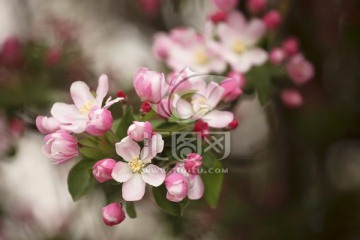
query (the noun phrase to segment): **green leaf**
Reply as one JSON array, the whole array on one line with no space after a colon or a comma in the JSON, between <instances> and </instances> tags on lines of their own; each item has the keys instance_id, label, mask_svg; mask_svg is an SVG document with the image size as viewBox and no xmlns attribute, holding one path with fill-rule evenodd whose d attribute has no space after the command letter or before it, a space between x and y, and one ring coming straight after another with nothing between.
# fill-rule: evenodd
<instances>
[{"instance_id":1,"label":"green leaf","mask_svg":"<svg viewBox=\"0 0 360 240\"><path fill-rule=\"evenodd\" d=\"M86 147L82 147L81 149L80 147L80 153L86 158L96 160L100 160L109 157L108 155L100 150Z\"/></svg>"},{"instance_id":2,"label":"green leaf","mask_svg":"<svg viewBox=\"0 0 360 240\"><path fill-rule=\"evenodd\" d=\"M201 176L204 183L205 193L205 198L208 203L212 208L216 208L218 202L222 187L223 179L222 165L220 160L216 160L213 165L213 168L206 170L204 170L204 172Z\"/></svg>"},{"instance_id":3,"label":"green leaf","mask_svg":"<svg viewBox=\"0 0 360 240\"><path fill-rule=\"evenodd\" d=\"M136 210L134 202L126 202L126 211L129 217L132 218L136 218L137 216Z\"/></svg>"},{"instance_id":4,"label":"green leaf","mask_svg":"<svg viewBox=\"0 0 360 240\"><path fill-rule=\"evenodd\" d=\"M182 214L182 210L181 206L178 203L172 202L167 199L166 200L166 195L167 191L164 185L164 184L158 187L153 187L153 195L156 202L161 209L167 213L174 216L181 216Z\"/></svg>"},{"instance_id":5,"label":"green leaf","mask_svg":"<svg viewBox=\"0 0 360 240\"><path fill-rule=\"evenodd\" d=\"M126 112L122 118L118 127L116 130L116 135L121 139L127 136L127 130L129 126L133 123L134 119L133 111L131 106L129 106Z\"/></svg>"},{"instance_id":6,"label":"green leaf","mask_svg":"<svg viewBox=\"0 0 360 240\"><path fill-rule=\"evenodd\" d=\"M215 162L218 158L213 152L213 151L210 150L202 154L202 159L203 165L201 165L205 168L212 168Z\"/></svg>"},{"instance_id":7,"label":"green leaf","mask_svg":"<svg viewBox=\"0 0 360 240\"><path fill-rule=\"evenodd\" d=\"M92 189L94 185L94 181L91 172L92 168L96 161L89 160L87 159L83 159L72 168L69 173L67 181L68 183L68 189L71 195L74 202L79 200L84 196Z\"/></svg>"},{"instance_id":8,"label":"green leaf","mask_svg":"<svg viewBox=\"0 0 360 240\"><path fill-rule=\"evenodd\" d=\"M253 67L246 75L247 82L248 88L255 88L257 93L258 98L261 105L265 105L270 99L272 95L273 88L271 80L271 70L270 72L271 67L265 65L257 67Z\"/></svg>"}]
</instances>

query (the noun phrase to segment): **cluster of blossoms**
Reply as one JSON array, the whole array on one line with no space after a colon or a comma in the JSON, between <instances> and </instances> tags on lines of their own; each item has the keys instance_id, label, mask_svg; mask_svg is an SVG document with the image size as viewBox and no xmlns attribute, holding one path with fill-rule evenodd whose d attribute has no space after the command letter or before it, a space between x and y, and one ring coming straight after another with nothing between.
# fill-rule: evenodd
<instances>
[{"instance_id":1,"label":"cluster of blossoms","mask_svg":"<svg viewBox=\"0 0 360 240\"><path fill-rule=\"evenodd\" d=\"M197 131L201 137L206 138L210 128L221 129L234 129L238 124L232 112L216 109L221 105L235 99L242 91L238 88L233 94L234 88L230 91L233 79L225 79L219 84L213 81L207 83L203 77L192 78L189 72L184 71L179 76L171 75L166 79L163 73L152 71L143 67L138 69L134 76L134 89L143 102L140 115L131 114L132 121L124 126L126 135L117 134L116 125L109 107L118 102L122 101L125 109L131 109L123 91L118 92L118 97L112 100L110 96L104 104L109 87L107 75L100 76L95 98L86 83L79 81L75 82L71 85L70 92L74 104L60 103L55 103L52 108L50 117L38 116L36 120L37 127L41 133L45 134L43 152L48 157L56 164L66 162L74 157L81 156L85 158L79 162L88 161L82 150L95 147L84 144L84 140L99 141L102 145L95 145L96 151L109 154L107 158L97 159L91 169L92 175L97 182L102 183L110 181L117 182L122 185L121 201L128 203L141 200L145 194L146 184L158 189L161 184L168 191L164 197L165 201L178 202L185 201L186 197L191 200L200 199L204 193L204 184L199 171L203 163L202 156L197 153L189 153L182 159L175 159L168 155L173 161L163 161L157 156L164 152L165 141L154 125L153 120L184 127L184 130ZM124 220L125 214L121 203L112 203L103 208L103 221L109 226L117 224ZM121 123L125 121L123 116ZM152 118L149 116L154 113Z\"/></svg>"},{"instance_id":2,"label":"cluster of blossoms","mask_svg":"<svg viewBox=\"0 0 360 240\"><path fill-rule=\"evenodd\" d=\"M228 75L229 78L242 79L240 80L233 80L229 88L242 89L245 85L246 74L250 72L254 67L264 66L269 63L286 68L287 74L295 85L300 85L310 80L314 75L314 70L312 64L305 59L303 55L299 50L299 43L297 39L293 37L286 39L281 46L268 50L262 47L267 40L267 34L275 31L280 25L281 21L281 17L278 11L269 9L266 13L267 5L267 0L247 0L247 8L253 17L248 19L239 11L235 9L238 3L238 0L212 0L213 4L217 7L217 10L209 16L202 33L197 32L191 28L181 27L173 29L168 33L157 33L154 38L153 50L158 59L164 61L169 68L176 73L189 66L196 72L206 74L213 74ZM285 104L290 107L300 106L302 103L302 98L299 92L294 88L290 89L284 89L282 96ZM238 97L239 93L233 95ZM242 90L236 90L238 93Z\"/></svg>"}]
</instances>

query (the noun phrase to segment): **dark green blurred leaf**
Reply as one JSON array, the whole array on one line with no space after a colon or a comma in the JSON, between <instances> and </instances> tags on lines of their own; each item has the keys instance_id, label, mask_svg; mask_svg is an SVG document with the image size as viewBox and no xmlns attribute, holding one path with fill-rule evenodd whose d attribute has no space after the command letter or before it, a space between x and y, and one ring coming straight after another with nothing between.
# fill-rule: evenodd
<instances>
[{"instance_id":1,"label":"dark green blurred leaf","mask_svg":"<svg viewBox=\"0 0 360 240\"><path fill-rule=\"evenodd\" d=\"M153 187L153 195L156 202L161 209L167 213L174 216L181 216L182 214L182 209L180 205L178 203L172 202L166 199L166 195L167 191L164 185L164 184L158 187Z\"/></svg>"},{"instance_id":2,"label":"dark green blurred leaf","mask_svg":"<svg viewBox=\"0 0 360 240\"><path fill-rule=\"evenodd\" d=\"M219 198L221 191L223 180L222 164L220 160L216 160L211 171L212 172L206 171L206 173L201 174L202 179L204 183L205 193L205 198L206 200L212 208L216 208ZM220 170L215 170L218 169Z\"/></svg>"},{"instance_id":3,"label":"dark green blurred leaf","mask_svg":"<svg viewBox=\"0 0 360 240\"><path fill-rule=\"evenodd\" d=\"M109 157L109 155L105 153L100 150L92 148L85 147L81 147L83 148L80 148L80 153L85 157L89 159L98 160L100 160Z\"/></svg>"},{"instance_id":4,"label":"dark green blurred leaf","mask_svg":"<svg viewBox=\"0 0 360 240\"><path fill-rule=\"evenodd\" d=\"M137 216L136 210L134 202L126 202L126 211L129 217L132 218L136 218Z\"/></svg>"},{"instance_id":5,"label":"dark green blurred leaf","mask_svg":"<svg viewBox=\"0 0 360 240\"><path fill-rule=\"evenodd\" d=\"M212 168L215 162L218 158L217 157L213 152L214 151L208 151L202 154L203 159L202 157L202 159L203 165L201 165L205 168Z\"/></svg>"},{"instance_id":6,"label":"dark green blurred leaf","mask_svg":"<svg viewBox=\"0 0 360 240\"><path fill-rule=\"evenodd\" d=\"M116 130L116 135L121 139L127 136L127 131L128 127L132 124L135 119L134 118L133 111L131 106L129 106L126 112L122 118L121 121Z\"/></svg>"}]
</instances>

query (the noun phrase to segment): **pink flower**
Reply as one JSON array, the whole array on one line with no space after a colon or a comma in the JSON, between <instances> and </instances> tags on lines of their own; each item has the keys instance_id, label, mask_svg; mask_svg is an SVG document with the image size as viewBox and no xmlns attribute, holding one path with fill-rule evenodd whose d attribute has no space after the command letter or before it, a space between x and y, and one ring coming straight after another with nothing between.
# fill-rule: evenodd
<instances>
[{"instance_id":1,"label":"pink flower","mask_svg":"<svg viewBox=\"0 0 360 240\"><path fill-rule=\"evenodd\" d=\"M252 12L256 13L260 12L265 9L265 8L267 4L267 0L247 0L247 8Z\"/></svg>"},{"instance_id":2,"label":"pink flower","mask_svg":"<svg viewBox=\"0 0 360 240\"><path fill-rule=\"evenodd\" d=\"M61 125L59 121L52 117L40 116L39 115L36 119L36 125L38 129L41 133L46 134L52 133L57 131L60 130Z\"/></svg>"},{"instance_id":3,"label":"pink flower","mask_svg":"<svg viewBox=\"0 0 360 240\"><path fill-rule=\"evenodd\" d=\"M234 101L236 99L241 95L243 91L242 91L241 87L244 86L245 81L245 77L242 74L234 72L230 72L228 75L228 78L227 78L220 83L220 85L224 90L224 92L222 98L223 101L228 102Z\"/></svg>"},{"instance_id":4,"label":"pink flower","mask_svg":"<svg viewBox=\"0 0 360 240\"><path fill-rule=\"evenodd\" d=\"M264 64L268 58L267 52L261 48L256 46L257 42L261 39L265 32L266 28L263 22L259 19L253 19L249 22L247 22L244 16L238 12L231 12L229 15L226 23L220 23L217 25L216 32L221 42L213 48L221 57L229 63L234 71L244 73L250 70L252 66L258 66Z\"/></svg>"},{"instance_id":5,"label":"pink flower","mask_svg":"<svg viewBox=\"0 0 360 240\"><path fill-rule=\"evenodd\" d=\"M186 181L185 176L179 173L173 172L167 175L165 181L165 185L168 191L166 197L169 201L178 202L182 201L187 195L188 190Z\"/></svg>"},{"instance_id":6,"label":"pink flower","mask_svg":"<svg viewBox=\"0 0 360 240\"><path fill-rule=\"evenodd\" d=\"M212 0L213 5L220 9L220 10L227 11L228 11L235 8L237 6L238 2L238 0Z\"/></svg>"},{"instance_id":7,"label":"pink flower","mask_svg":"<svg viewBox=\"0 0 360 240\"><path fill-rule=\"evenodd\" d=\"M95 164L93 167L93 174L96 180L101 183L105 182L109 180L112 180L112 176L111 175L112 171L116 164L116 161L112 159L108 158L106 159L104 159L97 162Z\"/></svg>"},{"instance_id":8,"label":"pink flower","mask_svg":"<svg viewBox=\"0 0 360 240\"><path fill-rule=\"evenodd\" d=\"M2 46L2 48L0 54L0 63L3 65L10 67L20 67L23 63L23 54L21 44L18 38L14 37L10 37L5 40L5 41Z\"/></svg>"},{"instance_id":9,"label":"pink flower","mask_svg":"<svg viewBox=\"0 0 360 240\"><path fill-rule=\"evenodd\" d=\"M263 20L266 26L269 30L273 30L277 28L278 28L281 23L281 17L278 11L274 10L270 10L263 18Z\"/></svg>"},{"instance_id":10,"label":"pink flower","mask_svg":"<svg viewBox=\"0 0 360 240\"><path fill-rule=\"evenodd\" d=\"M84 82L80 81L74 82L71 86L70 90L72 98L75 104L57 103L54 104L51 110L51 113L54 118L61 123L62 129L76 133L81 133L86 130L87 124L90 119L89 113L94 109L98 109L102 108L103 101L108 91L109 86L108 81L108 77L105 75L101 75L99 79L99 84L96 93L96 97L94 97L90 91L89 87ZM103 108L103 109L107 109L113 104L123 99L119 98L110 101L110 97ZM92 114L93 118L90 124L94 124L95 118Z\"/></svg>"},{"instance_id":11,"label":"pink flower","mask_svg":"<svg viewBox=\"0 0 360 240\"><path fill-rule=\"evenodd\" d=\"M152 126L149 121L143 122L134 121L132 125L130 125L127 132L130 138L135 141L143 141L144 139L148 139L152 137L153 130Z\"/></svg>"},{"instance_id":12,"label":"pink flower","mask_svg":"<svg viewBox=\"0 0 360 240\"><path fill-rule=\"evenodd\" d=\"M154 37L153 51L156 57L161 60L166 60L169 54L170 49L173 44L173 42L166 34L162 33L156 33Z\"/></svg>"},{"instance_id":13,"label":"pink flower","mask_svg":"<svg viewBox=\"0 0 360 240\"><path fill-rule=\"evenodd\" d=\"M239 124L238 120L235 119L230 123L229 124L227 127L227 129L232 130L236 129L237 128Z\"/></svg>"},{"instance_id":14,"label":"pink flower","mask_svg":"<svg viewBox=\"0 0 360 240\"><path fill-rule=\"evenodd\" d=\"M77 156L78 156L78 145L76 138L64 131L57 131L59 132L52 133L45 136L44 140L45 144L43 148L43 152L46 156L52 160L54 164L62 163L67 161Z\"/></svg>"},{"instance_id":15,"label":"pink flower","mask_svg":"<svg viewBox=\"0 0 360 240\"><path fill-rule=\"evenodd\" d=\"M140 0L140 6L144 13L146 13L148 16L153 17L157 15L160 9L161 4L161 0Z\"/></svg>"},{"instance_id":16,"label":"pink flower","mask_svg":"<svg viewBox=\"0 0 360 240\"><path fill-rule=\"evenodd\" d=\"M286 57L286 55L285 51L281 48L275 48L270 51L270 62L275 65L282 64Z\"/></svg>"},{"instance_id":17,"label":"pink flower","mask_svg":"<svg viewBox=\"0 0 360 240\"><path fill-rule=\"evenodd\" d=\"M117 154L123 158L127 162L117 162L112 172L112 176L115 181L123 183L122 186L122 196L127 201L136 201L141 200L145 193L145 189L146 183L155 186L159 186L164 182L166 174L164 170L151 163L151 161L156 155L158 153L162 151L164 146L164 142L160 134L155 134L149 142L149 145L145 147L141 150L139 145L129 137L126 137L116 144L116 148Z\"/></svg>"},{"instance_id":18,"label":"pink flower","mask_svg":"<svg viewBox=\"0 0 360 240\"><path fill-rule=\"evenodd\" d=\"M288 74L295 84L300 85L305 83L312 79L314 76L314 68L312 64L306 60L302 54L299 54L292 57L287 64L286 67Z\"/></svg>"},{"instance_id":19,"label":"pink flower","mask_svg":"<svg viewBox=\"0 0 360 240\"><path fill-rule=\"evenodd\" d=\"M291 108L295 108L300 107L303 103L303 98L301 94L297 90L293 89L286 89L281 92L281 98L284 104L289 107Z\"/></svg>"},{"instance_id":20,"label":"pink flower","mask_svg":"<svg viewBox=\"0 0 360 240\"><path fill-rule=\"evenodd\" d=\"M125 213L123 209L122 210L122 205L119 203L112 203L102 208L102 216L103 220L106 225L111 226L116 225L124 221L125 217Z\"/></svg>"},{"instance_id":21,"label":"pink flower","mask_svg":"<svg viewBox=\"0 0 360 240\"><path fill-rule=\"evenodd\" d=\"M198 171L202 164L202 156L199 155L195 153L190 153L185 160L185 162L184 166L186 171L190 174L198 174Z\"/></svg>"},{"instance_id":22,"label":"pink flower","mask_svg":"<svg viewBox=\"0 0 360 240\"><path fill-rule=\"evenodd\" d=\"M106 132L111 129L113 121L112 115L110 111L106 109L98 108L100 109L93 109L88 113L89 120L86 125L86 132L91 135L96 136L100 136L102 135Z\"/></svg>"},{"instance_id":23,"label":"pink flower","mask_svg":"<svg viewBox=\"0 0 360 240\"><path fill-rule=\"evenodd\" d=\"M209 127L208 123L205 122L200 119L196 121L194 125L194 129L193 130L199 134L202 139L207 138L209 135Z\"/></svg>"},{"instance_id":24,"label":"pink flower","mask_svg":"<svg viewBox=\"0 0 360 240\"><path fill-rule=\"evenodd\" d=\"M141 109L141 113L144 114L149 113L152 109L152 108L149 102L145 101L146 102L143 102L140 109Z\"/></svg>"},{"instance_id":25,"label":"pink flower","mask_svg":"<svg viewBox=\"0 0 360 240\"><path fill-rule=\"evenodd\" d=\"M215 110L215 108L221 100L224 92L224 90L221 86L214 82L211 82L207 85L204 81L202 85L199 84L197 88L197 92L194 93L191 103L183 99L177 94L174 95L173 104L173 108L177 110L172 113L172 117L181 121L192 121L200 119L205 122L211 127L216 128L223 128L227 126L234 118L233 112Z\"/></svg>"},{"instance_id":26,"label":"pink flower","mask_svg":"<svg viewBox=\"0 0 360 240\"><path fill-rule=\"evenodd\" d=\"M139 97L144 101L149 101L153 103L158 103L161 99L165 94L167 90L167 86L164 75L163 73L155 72L143 67L140 67L136 72L134 76L134 86L135 90Z\"/></svg>"},{"instance_id":27,"label":"pink flower","mask_svg":"<svg viewBox=\"0 0 360 240\"><path fill-rule=\"evenodd\" d=\"M286 54L290 56L298 53L299 51L299 42L297 38L293 37L290 37L285 40L284 40L282 44L282 48L283 48Z\"/></svg>"},{"instance_id":28,"label":"pink flower","mask_svg":"<svg viewBox=\"0 0 360 240\"><path fill-rule=\"evenodd\" d=\"M228 13L224 11L220 11L210 15L209 18L213 23L225 22L227 19Z\"/></svg>"}]
</instances>

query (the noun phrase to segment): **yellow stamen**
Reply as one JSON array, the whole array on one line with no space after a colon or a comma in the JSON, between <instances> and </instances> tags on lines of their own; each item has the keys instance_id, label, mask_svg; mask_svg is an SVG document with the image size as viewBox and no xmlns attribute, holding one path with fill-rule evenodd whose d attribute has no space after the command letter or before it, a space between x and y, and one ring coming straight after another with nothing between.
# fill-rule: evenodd
<instances>
[{"instance_id":1,"label":"yellow stamen","mask_svg":"<svg viewBox=\"0 0 360 240\"><path fill-rule=\"evenodd\" d=\"M246 47L242 41L238 40L236 41L235 41L232 47L233 47L233 51L238 54L240 54L246 51Z\"/></svg>"},{"instance_id":2,"label":"yellow stamen","mask_svg":"<svg viewBox=\"0 0 360 240\"><path fill-rule=\"evenodd\" d=\"M199 50L195 52L194 55L196 63L200 65L203 65L209 62L210 59L209 58L206 53L202 50Z\"/></svg>"},{"instance_id":3,"label":"yellow stamen","mask_svg":"<svg viewBox=\"0 0 360 240\"><path fill-rule=\"evenodd\" d=\"M138 157L134 157L128 164L129 164L131 168L133 173L139 172L140 174L142 170L142 169L145 165Z\"/></svg>"},{"instance_id":4,"label":"yellow stamen","mask_svg":"<svg viewBox=\"0 0 360 240\"><path fill-rule=\"evenodd\" d=\"M88 114L93 106L94 102L93 100L90 100L81 107L80 112L84 114Z\"/></svg>"}]
</instances>

